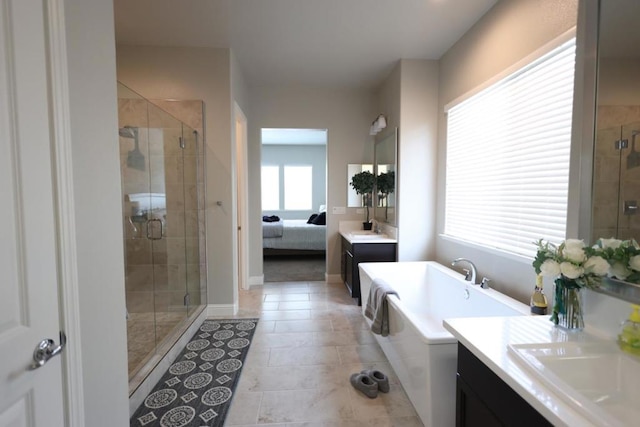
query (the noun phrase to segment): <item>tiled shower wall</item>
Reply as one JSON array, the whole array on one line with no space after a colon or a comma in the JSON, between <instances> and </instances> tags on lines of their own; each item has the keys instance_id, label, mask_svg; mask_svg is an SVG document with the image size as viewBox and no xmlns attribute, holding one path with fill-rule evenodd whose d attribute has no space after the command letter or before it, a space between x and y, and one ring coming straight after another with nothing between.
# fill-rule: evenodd
<instances>
[{"instance_id":1,"label":"tiled shower wall","mask_svg":"<svg viewBox=\"0 0 640 427\"><path fill-rule=\"evenodd\" d=\"M632 134L634 130L640 131L640 106L598 106L593 191L593 239L615 237L623 239L633 238L640 241L640 209L625 214L623 210L625 201L636 201L640 207L640 134L636 138L636 143L634 148ZM630 147L620 150L616 149L615 140L627 139Z\"/></svg>"}]
</instances>

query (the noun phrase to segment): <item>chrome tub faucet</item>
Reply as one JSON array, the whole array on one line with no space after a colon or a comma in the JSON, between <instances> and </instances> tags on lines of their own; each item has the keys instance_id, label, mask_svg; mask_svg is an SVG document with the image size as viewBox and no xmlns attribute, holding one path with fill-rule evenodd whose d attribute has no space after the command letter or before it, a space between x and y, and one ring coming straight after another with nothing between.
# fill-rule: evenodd
<instances>
[{"instance_id":1,"label":"chrome tub faucet","mask_svg":"<svg viewBox=\"0 0 640 427\"><path fill-rule=\"evenodd\" d=\"M454 266L461 262L465 262L466 263L470 266L470 270L468 269L462 269L465 273L465 280L469 281L473 284L475 285L476 284L477 270L474 264L469 260L465 258L457 258L452 261L451 265Z\"/></svg>"}]
</instances>

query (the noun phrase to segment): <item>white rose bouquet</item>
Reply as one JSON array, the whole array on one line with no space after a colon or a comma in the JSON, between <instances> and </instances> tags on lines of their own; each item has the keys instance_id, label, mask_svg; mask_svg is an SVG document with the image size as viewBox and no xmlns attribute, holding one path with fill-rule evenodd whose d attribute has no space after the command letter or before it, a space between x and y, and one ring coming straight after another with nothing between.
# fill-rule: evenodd
<instances>
[{"instance_id":1,"label":"white rose bouquet","mask_svg":"<svg viewBox=\"0 0 640 427\"><path fill-rule=\"evenodd\" d=\"M576 284L572 285L579 288L587 287L592 288L599 286L602 276L606 276L610 269L608 259L602 251L595 248L588 248L581 239L568 239L558 246L541 240L536 243L538 249L533 265L537 274L544 276L561 277Z\"/></svg>"},{"instance_id":2,"label":"white rose bouquet","mask_svg":"<svg viewBox=\"0 0 640 427\"><path fill-rule=\"evenodd\" d=\"M600 238L593 247L585 249L587 256L598 256L607 260L610 266L607 276L632 283L640 283L640 246L634 239L626 240L620 240L612 238L608 239Z\"/></svg>"},{"instance_id":3,"label":"white rose bouquet","mask_svg":"<svg viewBox=\"0 0 640 427\"><path fill-rule=\"evenodd\" d=\"M555 324L559 324L559 315L564 318L568 316L572 317L568 321L571 328L583 326L581 308L578 291L582 288L594 288L600 285L602 277L608 274L610 270L610 264L602 251L596 248L588 248L581 239L568 239L558 246L540 239L536 244L538 248L536 256L533 262L533 267L538 275L554 277L555 288L554 303L551 319Z\"/></svg>"}]
</instances>

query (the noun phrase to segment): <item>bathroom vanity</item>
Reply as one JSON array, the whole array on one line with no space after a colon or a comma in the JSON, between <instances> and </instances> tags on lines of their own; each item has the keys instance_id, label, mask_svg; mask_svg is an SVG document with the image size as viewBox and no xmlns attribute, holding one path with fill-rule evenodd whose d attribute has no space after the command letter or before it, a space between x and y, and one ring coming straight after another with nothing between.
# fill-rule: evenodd
<instances>
[{"instance_id":1,"label":"bathroom vanity","mask_svg":"<svg viewBox=\"0 0 640 427\"><path fill-rule=\"evenodd\" d=\"M545 418L512 389L494 373L487 366L462 344L458 344L457 372L456 383L456 426L461 427L481 426L486 427L512 425L537 427L552 426Z\"/></svg>"},{"instance_id":2,"label":"bathroom vanity","mask_svg":"<svg viewBox=\"0 0 640 427\"><path fill-rule=\"evenodd\" d=\"M364 262L392 262L396 260L396 253L397 245L396 240L384 235L359 230L350 232L341 232L341 277L352 298L358 298L358 304L362 305L362 298L360 290L360 280L358 264Z\"/></svg>"},{"instance_id":3,"label":"bathroom vanity","mask_svg":"<svg viewBox=\"0 0 640 427\"><path fill-rule=\"evenodd\" d=\"M588 327L579 332L568 332L554 326L547 316L519 316L444 320L444 327L459 340L457 387L457 426L526 425L582 426L618 426L635 425L640 413L640 396L637 383L640 376L640 359L625 354L617 348L614 338L602 335L600 331Z\"/></svg>"}]
</instances>

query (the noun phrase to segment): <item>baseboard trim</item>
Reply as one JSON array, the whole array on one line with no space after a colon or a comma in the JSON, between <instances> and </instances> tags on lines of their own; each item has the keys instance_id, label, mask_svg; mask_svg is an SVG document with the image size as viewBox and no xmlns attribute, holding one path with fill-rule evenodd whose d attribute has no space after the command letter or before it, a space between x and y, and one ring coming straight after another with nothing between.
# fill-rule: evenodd
<instances>
[{"instance_id":1,"label":"baseboard trim","mask_svg":"<svg viewBox=\"0 0 640 427\"><path fill-rule=\"evenodd\" d=\"M238 311L238 303L233 304L209 304L207 307L207 317L231 316L235 315Z\"/></svg>"},{"instance_id":2,"label":"baseboard trim","mask_svg":"<svg viewBox=\"0 0 640 427\"><path fill-rule=\"evenodd\" d=\"M250 276L248 281L248 285L251 286L263 285L264 283L264 275L259 275L261 276Z\"/></svg>"},{"instance_id":3,"label":"baseboard trim","mask_svg":"<svg viewBox=\"0 0 640 427\"><path fill-rule=\"evenodd\" d=\"M342 283L342 279L341 274L329 274L325 273L325 281L328 283Z\"/></svg>"}]
</instances>

